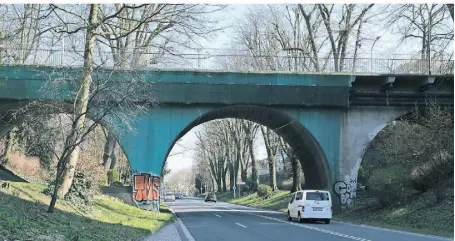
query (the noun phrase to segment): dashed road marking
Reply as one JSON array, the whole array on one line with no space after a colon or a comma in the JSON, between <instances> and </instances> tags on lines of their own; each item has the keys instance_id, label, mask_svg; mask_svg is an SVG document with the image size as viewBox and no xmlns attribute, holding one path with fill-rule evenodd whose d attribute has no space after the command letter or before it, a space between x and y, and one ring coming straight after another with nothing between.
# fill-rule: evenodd
<instances>
[{"instance_id":1,"label":"dashed road marking","mask_svg":"<svg viewBox=\"0 0 455 241\"><path fill-rule=\"evenodd\" d=\"M275 218L265 216L256 214L251 214L253 215L271 220L279 222L285 223L296 226L301 227L308 229L325 233L333 235L350 239L360 241L371 241L371 240L353 236L336 232L329 230L301 224L297 223L290 222Z\"/></svg>"},{"instance_id":2,"label":"dashed road marking","mask_svg":"<svg viewBox=\"0 0 455 241\"><path fill-rule=\"evenodd\" d=\"M337 236L347 238L352 240L361 241L371 241L371 240L359 237L349 235L332 231L330 230L319 228L307 225L302 225L304 224L290 222L283 220L275 218L265 216L249 212L248 211L250 210L244 210L246 211L245 213L255 216L271 220L296 226L301 227L312 230ZM244 226L237 223L236 222L237 225L242 226ZM230 208L224 207L231 210L233 210Z\"/></svg>"},{"instance_id":3,"label":"dashed road marking","mask_svg":"<svg viewBox=\"0 0 455 241\"><path fill-rule=\"evenodd\" d=\"M244 228L248 228L247 227L239 223L234 223L237 225Z\"/></svg>"},{"instance_id":4,"label":"dashed road marking","mask_svg":"<svg viewBox=\"0 0 455 241\"><path fill-rule=\"evenodd\" d=\"M220 218L221 218L221 216L217 214L213 214L216 216Z\"/></svg>"}]
</instances>

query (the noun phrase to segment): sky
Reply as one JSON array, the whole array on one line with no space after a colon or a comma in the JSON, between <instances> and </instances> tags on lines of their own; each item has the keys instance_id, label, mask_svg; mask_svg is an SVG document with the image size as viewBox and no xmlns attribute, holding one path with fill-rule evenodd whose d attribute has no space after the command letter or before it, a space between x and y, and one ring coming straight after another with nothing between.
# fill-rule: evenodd
<instances>
[{"instance_id":1,"label":"sky","mask_svg":"<svg viewBox=\"0 0 455 241\"><path fill-rule=\"evenodd\" d=\"M370 35L369 38L374 39L378 36L381 36L374 46L374 53L380 55L387 53L407 53L419 51L420 46L419 44L405 43L400 44L399 36L395 34L389 29L385 29L384 26L368 24L364 27L366 28L364 35ZM180 144L182 146L175 146L170 153L181 153L167 158L168 166L171 170L170 176L178 170L192 166L194 153L191 149L194 149L196 139L195 132L201 129L201 125L194 128L183 137ZM215 37L203 43L204 48L208 48L227 49L232 41L233 32L233 28L227 28L220 33ZM226 14L222 14L227 17L223 24L231 26L240 21L242 21L242 17L246 14L249 7L253 5L227 5ZM265 158L266 156L265 148L263 144L263 140L258 140L256 151L257 158ZM371 42L367 42L361 51L369 53L371 48ZM182 153L185 148L190 150Z\"/></svg>"}]
</instances>

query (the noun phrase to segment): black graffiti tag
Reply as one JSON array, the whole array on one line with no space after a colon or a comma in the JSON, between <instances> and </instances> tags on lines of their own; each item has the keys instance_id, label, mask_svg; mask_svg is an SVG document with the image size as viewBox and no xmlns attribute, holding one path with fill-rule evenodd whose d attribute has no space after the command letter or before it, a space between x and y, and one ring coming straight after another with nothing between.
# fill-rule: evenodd
<instances>
[{"instance_id":1,"label":"black graffiti tag","mask_svg":"<svg viewBox=\"0 0 455 241\"><path fill-rule=\"evenodd\" d=\"M354 205L354 200L356 196L356 193L355 188L353 188L351 184L347 184L343 181L339 181L335 183L334 182L333 188L334 192L340 197L342 206L343 205L347 205L345 206L349 207L353 205Z\"/></svg>"}]
</instances>

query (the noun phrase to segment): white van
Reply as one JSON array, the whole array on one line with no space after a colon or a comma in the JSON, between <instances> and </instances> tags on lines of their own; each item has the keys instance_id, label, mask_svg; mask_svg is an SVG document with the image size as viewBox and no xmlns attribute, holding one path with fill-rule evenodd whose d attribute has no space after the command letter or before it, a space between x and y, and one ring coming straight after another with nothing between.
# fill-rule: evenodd
<instances>
[{"instance_id":1,"label":"white van","mask_svg":"<svg viewBox=\"0 0 455 241\"><path fill-rule=\"evenodd\" d=\"M327 224L329 224L332 217L332 202L330 192L321 190L302 190L291 194L291 197L288 206L288 220L292 220L293 218L297 218L299 223L300 222L311 220L323 220Z\"/></svg>"}]
</instances>

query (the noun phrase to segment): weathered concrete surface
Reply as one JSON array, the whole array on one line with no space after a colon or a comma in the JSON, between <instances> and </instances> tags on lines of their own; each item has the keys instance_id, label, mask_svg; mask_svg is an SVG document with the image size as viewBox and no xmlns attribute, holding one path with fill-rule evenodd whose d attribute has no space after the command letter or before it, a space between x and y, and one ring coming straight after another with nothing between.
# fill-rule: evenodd
<instances>
[{"instance_id":1,"label":"weathered concrete surface","mask_svg":"<svg viewBox=\"0 0 455 241\"><path fill-rule=\"evenodd\" d=\"M342 197L341 204L349 206L354 204L352 199L355 199L355 192L357 184L357 175L366 149L369 144L382 129L390 122L406 114L411 109L404 107L376 107L360 106L358 107L351 107L343 113L341 121L340 155L339 176L340 180L335 180L334 187L334 192Z\"/></svg>"},{"instance_id":2,"label":"weathered concrete surface","mask_svg":"<svg viewBox=\"0 0 455 241\"><path fill-rule=\"evenodd\" d=\"M109 196L117 198L124 203L132 206L136 206L133 201L132 196L132 187L130 186L119 187L115 186L105 186L100 188L103 194Z\"/></svg>"}]
</instances>

